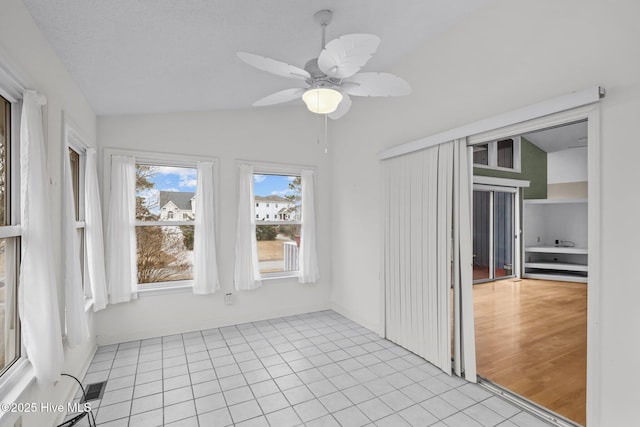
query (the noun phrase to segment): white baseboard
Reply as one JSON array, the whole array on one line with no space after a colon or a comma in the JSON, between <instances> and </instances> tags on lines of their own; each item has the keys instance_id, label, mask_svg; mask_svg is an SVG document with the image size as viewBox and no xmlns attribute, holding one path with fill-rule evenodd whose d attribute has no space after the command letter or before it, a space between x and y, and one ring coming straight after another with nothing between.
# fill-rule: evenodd
<instances>
[{"instance_id":1,"label":"white baseboard","mask_svg":"<svg viewBox=\"0 0 640 427\"><path fill-rule=\"evenodd\" d=\"M382 326L378 323L371 322L347 309L334 301L331 301L331 309L345 317L357 323L379 335L384 338L384 332Z\"/></svg>"},{"instance_id":2,"label":"white baseboard","mask_svg":"<svg viewBox=\"0 0 640 427\"><path fill-rule=\"evenodd\" d=\"M115 334L105 334L97 336L97 340L98 346L107 345L176 334L216 328L289 316L331 309L331 305L327 302L324 303L302 306L283 308L275 310L267 310L256 313L245 313L241 315L212 316L211 318L203 322L196 322L192 324L173 325L147 330L141 330Z\"/></svg>"}]
</instances>

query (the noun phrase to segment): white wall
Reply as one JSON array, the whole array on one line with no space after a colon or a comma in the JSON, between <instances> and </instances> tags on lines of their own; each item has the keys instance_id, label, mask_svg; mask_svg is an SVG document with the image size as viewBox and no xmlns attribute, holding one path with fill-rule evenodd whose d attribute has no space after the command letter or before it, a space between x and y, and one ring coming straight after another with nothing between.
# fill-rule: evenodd
<instances>
[{"instance_id":1,"label":"white wall","mask_svg":"<svg viewBox=\"0 0 640 427\"><path fill-rule=\"evenodd\" d=\"M588 181L587 158L587 147L581 147L549 153L547 155L547 184L570 183Z\"/></svg>"},{"instance_id":2,"label":"white wall","mask_svg":"<svg viewBox=\"0 0 640 427\"><path fill-rule=\"evenodd\" d=\"M381 329L381 287L378 268L372 268L381 259L380 163L375 156L379 150L594 85L607 88L607 96L601 103L601 129L602 145L600 186L602 193L601 291L599 331L602 337L600 353L588 355L599 364L601 385L600 417L592 426L626 426L636 424L640 395L637 390L640 375L633 368L640 358L640 339L635 332L640 328L640 285L635 267L640 256L640 247L634 243L639 237L640 198L629 194L628 184L640 182L640 170L637 166L640 146L635 143L640 106L640 57L637 52L640 29L636 22L640 12L640 2L628 0L606 2L574 0L556 1L495 0L448 31L411 54L398 66L391 70L407 79L415 90L411 96L395 99L356 99L349 115L336 124L331 154L333 163L333 285L332 300L336 308L361 323Z\"/></svg>"},{"instance_id":3,"label":"white wall","mask_svg":"<svg viewBox=\"0 0 640 427\"><path fill-rule=\"evenodd\" d=\"M97 339L101 344L196 330L329 308L331 275L330 238L330 201L331 173L328 156L324 154L322 146L317 144L317 118L300 105L295 107L218 112L207 112L111 117L103 117L98 120L98 138L101 148L110 147L172 153L180 146L180 154L218 157L220 166L218 188L217 248L221 290L210 296L197 296L187 293L143 297L136 301L111 306L97 315ZM236 163L238 159L316 167L316 196L318 248L321 278L315 285L299 285L296 278L263 281L262 288L251 291L235 292L233 287L235 236L238 200L238 168ZM234 292L235 304L231 306L224 306L223 297L225 292Z\"/></svg>"},{"instance_id":4,"label":"white wall","mask_svg":"<svg viewBox=\"0 0 640 427\"><path fill-rule=\"evenodd\" d=\"M22 77L29 86L45 94L49 103L44 107L46 148L48 156L48 170L51 183L50 189L51 215L54 226L52 230L54 245L54 255L60 301L63 301L60 255L62 253L60 233L61 215L61 175L63 150L62 141L62 118L63 112L75 122L81 132L87 136L88 144L94 143L96 136L96 117L83 95L44 38L26 9L20 0L5 0L0 3L0 60ZM26 402L39 401L57 403L66 402L69 393L75 385L70 378L63 378L55 388L44 388L34 385L28 389L21 401ZM70 349L65 344L65 357L64 372L82 377L87 364L95 349L95 341L75 349ZM53 425L56 414L36 413L24 417L24 427Z\"/></svg>"}]
</instances>

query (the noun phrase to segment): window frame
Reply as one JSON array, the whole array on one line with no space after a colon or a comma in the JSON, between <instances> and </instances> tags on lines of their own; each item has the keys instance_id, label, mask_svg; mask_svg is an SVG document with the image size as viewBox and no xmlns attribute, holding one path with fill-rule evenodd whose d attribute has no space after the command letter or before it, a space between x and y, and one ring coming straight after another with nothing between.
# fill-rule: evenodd
<instances>
[{"instance_id":1,"label":"window frame","mask_svg":"<svg viewBox=\"0 0 640 427\"><path fill-rule=\"evenodd\" d=\"M27 357L22 340L20 328L20 319L17 313L19 281L19 274L21 259L21 242L22 230L20 222L21 209L20 198L21 187L20 178L20 120L22 109L22 92L26 86L21 83L10 70L0 62L0 95L10 103L10 139L7 158L9 164L7 177L9 181L7 187L9 194L8 201L7 225L0 225L0 238L15 238L16 263L15 267L16 317L17 340L16 345L17 354L14 360L0 371L0 401L16 401L31 383L35 382L35 375L31 364ZM9 413L0 413L0 421L3 417Z\"/></svg>"},{"instance_id":2,"label":"window frame","mask_svg":"<svg viewBox=\"0 0 640 427\"><path fill-rule=\"evenodd\" d=\"M134 157L136 164L150 164L157 166L192 168L197 169L198 162L205 161L213 163L214 207L215 222L214 227L218 229L219 208L218 204L219 184L219 161L217 157L189 155L114 148L103 148L103 182L104 186L103 205L108 206L110 195L111 157L117 155ZM159 295L177 292L187 291L193 288L193 279L181 280L147 283L143 284L136 283L138 295L143 296ZM187 225L194 226L195 234L195 220L181 221L140 221L134 218L135 226L174 226ZM216 247L218 243L218 233L216 233Z\"/></svg>"},{"instance_id":3,"label":"window frame","mask_svg":"<svg viewBox=\"0 0 640 427\"><path fill-rule=\"evenodd\" d=\"M85 311L88 311L93 302L90 286L86 286L87 282L86 223L85 211L86 205L85 195L86 173L86 154L89 147L87 143L88 139L80 132L74 122L69 118L67 113L63 111L63 120L64 138L62 146L63 151L63 155L69 156L71 154L66 149L73 150L78 156L78 188L77 200L78 204L74 207L77 211L75 222L75 229L81 236L78 242L80 253L81 278L84 298L85 302ZM71 160L69 165L73 168Z\"/></svg>"},{"instance_id":4,"label":"window frame","mask_svg":"<svg viewBox=\"0 0 640 427\"><path fill-rule=\"evenodd\" d=\"M472 145L488 145L488 165L473 163L473 167L477 168L502 171L518 173L521 173L521 136L511 136L475 144ZM513 140L513 168L498 166L498 156L497 152L498 148L498 142L509 139Z\"/></svg>"},{"instance_id":5,"label":"window frame","mask_svg":"<svg viewBox=\"0 0 640 427\"><path fill-rule=\"evenodd\" d=\"M238 161L237 164L247 164L253 166L253 175L271 175L294 176L301 176L303 170L309 170L316 171L315 166L308 166L288 164L272 163L245 161ZM273 272L267 273L260 273L260 280L284 279L291 278L299 278L299 267L298 270L292 271ZM298 222L283 220L274 220L264 221L255 219L256 228L259 225L285 225L300 224L301 233L304 226L302 216ZM255 199L255 191L254 189L253 200L254 205L257 203ZM254 239L256 238L254 233Z\"/></svg>"}]
</instances>

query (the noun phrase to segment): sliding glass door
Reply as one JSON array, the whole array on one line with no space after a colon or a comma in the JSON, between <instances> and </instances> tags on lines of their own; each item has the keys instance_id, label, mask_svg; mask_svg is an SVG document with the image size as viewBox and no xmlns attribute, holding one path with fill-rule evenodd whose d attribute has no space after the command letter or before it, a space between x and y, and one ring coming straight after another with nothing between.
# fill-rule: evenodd
<instances>
[{"instance_id":1,"label":"sliding glass door","mask_svg":"<svg viewBox=\"0 0 640 427\"><path fill-rule=\"evenodd\" d=\"M515 240L515 205L516 191L511 189L499 190L475 186L473 196L473 276L474 282L481 282L514 276Z\"/></svg>"}]
</instances>

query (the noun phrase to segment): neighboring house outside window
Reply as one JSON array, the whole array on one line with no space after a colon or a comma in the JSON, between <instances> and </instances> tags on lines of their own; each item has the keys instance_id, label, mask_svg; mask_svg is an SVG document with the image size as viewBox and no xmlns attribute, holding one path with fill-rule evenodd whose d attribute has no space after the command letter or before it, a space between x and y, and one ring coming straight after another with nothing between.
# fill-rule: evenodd
<instances>
[{"instance_id":1,"label":"neighboring house outside window","mask_svg":"<svg viewBox=\"0 0 640 427\"><path fill-rule=\"evenodd\" d=\"M288 174L254 173L254 200L256 204L256 236L258 251L258 260L260 273L263 277L286 276L295 276L299 268L299 248L301 228L301 208L303 202L301 196L300 176L294 173Z\"/></svg>"}]
</instances>

